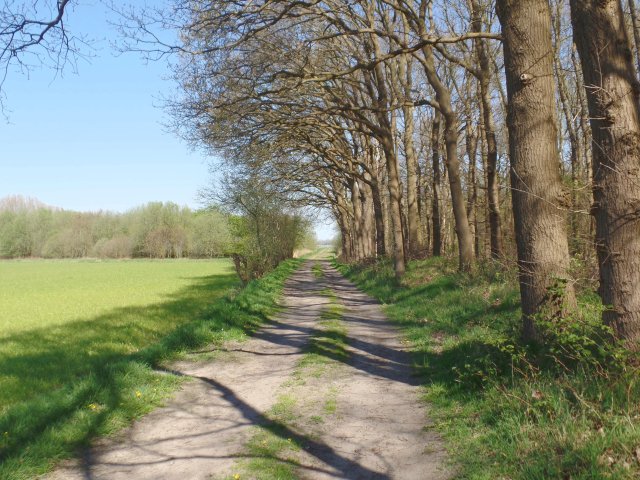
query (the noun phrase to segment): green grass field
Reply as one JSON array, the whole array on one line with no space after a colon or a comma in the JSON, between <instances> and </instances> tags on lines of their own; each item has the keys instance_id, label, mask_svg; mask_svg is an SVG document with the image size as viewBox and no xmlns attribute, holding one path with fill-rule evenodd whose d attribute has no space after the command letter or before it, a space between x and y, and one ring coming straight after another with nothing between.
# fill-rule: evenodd
<instances>
[{"instance_id":1,"label":"green grass field","mask_svg":"<svg viewBox=\"0 0 640 480\"><path fill-rule=\"evenodd\" d=\"M165 301L182 289L194 283L202 282L205 277L217 276L222 289L236 281L231 262L225 259L212 260L156 260L112 261L88 260L24 260L0 262L0 339L8 335L39 328L57 326L76 321L88 320L110 313L117 308L141 307Z\"/></svg>"},{"instance_id":2,"label":"green grass field","mask_svg":"<svg viewBox=\"0 0 640 480\"><path fill-rule=\"evenodd\" d=\"M92 366L136 351L154 342L171 330L197 316L207 304L238 283L228 260L202 261L163 261L16 261L0 263L0 414L18 402L31 399L60 386L87 372Z\"/></svg>"},{"instance_id":3,"label":"green grass field","mask_svg":"<svg viewBox=\"0 0 640 480\"><path fill-rule=\"evenodd\" d=\"M160 404L181 380L153 369L183 352L208 344L242 337L255 328L274 310L283 282L298 263L288 262L266 277L239 291L239 282L228 260L198 261L44 261L28 260L0 262L0 479L28 479L44 472L59 459L67 457L95 436L113 432Z\"/></svg>"}]
</instances>

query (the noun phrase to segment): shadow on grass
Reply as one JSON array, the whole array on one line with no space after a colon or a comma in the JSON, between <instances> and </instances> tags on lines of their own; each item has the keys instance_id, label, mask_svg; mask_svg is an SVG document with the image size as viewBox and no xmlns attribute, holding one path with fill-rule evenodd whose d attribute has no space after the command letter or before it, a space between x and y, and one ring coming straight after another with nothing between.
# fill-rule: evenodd
<instances>
[{"instance_id":1,"label":"shadow on grass","mask_svg":"<svg viewBox=\"0 0 640 480\"><path fill-rule=\"evenodd\" d=\"M413 359L422 383L442 385L448 392L457 392L468 396L482 391L488 381L511 373L511 356L500 348L500 340L512 336L517 329L520 313L518 293L506 286L493 293L487 288L470 289L468 284L473 282L465 275L439 273L448 269L445 260L431 259L411 263L406 278L401 284L395 280L390 264L382 262L376 266L373 273L371 267L338 265L339 269L371 295L386 304L385 311L397 323L401 325L414 346ZM428 274L429 269L433 271L433 275Z\"/></svg>"},{"instance_id":2,"label":"shadow on grass","mask_svg":"<svg viewBox=\"0 0 640 480\"><path fill-rule=\"evenodd\" d=\"M640 402L640 387L636 370L592 372L587 366L579 365L573 370L564 370L556 364L538 363L535 349L519 342L520 312L517 284L494 281L481 276L469 277L446 271L438 258L410 264L402 285L393 281L391 264L382 262L374 267L338 266L340 270L370 294L386 304L385 312L401 326L413 346L414 358L431 407L431 415L438 429L448 440L448 446L463 478L504 478L523 479L569 478L586 480L612 478L627 479L638 478L640 463L633 452L640 440L638 425Z\"/></svg>"},{"instance_id":3,"label":"shadow on grass","mask_svg":"<svg viewBox=\"0 0 640 480\"><path fill-rule=\"evenodd\" d=\"M2 384L8 382L12 386L0 389L0 404L6 405L31 398L72 381L102 365L132 353L157 341L168 332L192 320L205 318L213 301L238 283L232 274L192 279L190 285L173 294L164 302L145 306L118 308L105 314L52 327L35 329L11 335L0 340L0 371L3 375Z\"/></svg>"},{"instance_id":4,"label":"shadow on grass","mask_svg":"<svg viewBox=\"0 0 640 480\"><path fill-rule=\"evenodd\" d=\"M237 294L228 292L239 283L234 275L219 275L195 278L190 285L171 295L163 302L146 306L115 309L107 314L58 326L22 332L2 339L0 349L0 478L29 478L46 470L54 460L67 456L94 436L114 431L159 404L180 380L173 376L157 372L153 368L185 351L231 338L237 338L256 329L277 307L276 301L284 281L299 263L286 262L270 275L249 285Z\"/></svg>"}]
</instances>

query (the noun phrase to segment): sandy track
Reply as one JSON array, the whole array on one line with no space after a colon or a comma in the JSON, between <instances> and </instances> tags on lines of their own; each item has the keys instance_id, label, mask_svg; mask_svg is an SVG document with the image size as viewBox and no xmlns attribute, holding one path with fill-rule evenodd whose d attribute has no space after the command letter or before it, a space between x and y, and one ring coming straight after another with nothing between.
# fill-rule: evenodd
<instances>
[{"instance_id":1,"label":"sandy track","mask_svg":"<svg viewBox=\"0 0 640 480\"><path fill-rule=\"evenodd\" d=\"M343 321L348 330L349 360L335 369L330 379L320 378L295 387L295 395L309 402L328 383L335 393L336 413L326 418L321 429L314 429L302 419L283 434L305 446L295 459L300 477L307 479L446 479L441 440L423 428L428 422L424 408L418 399L420 390L411 374L410 360L394 329L384 317L378 305L324 262L325 277L317 280L311 273L312 262L308 262L286 283L284 300L285 310L250 340L231 348L221 358L206 364L181 363L174 366L174 372L194 378L163 407L146 416L117 437L101 441L79 459L66 463L46 478L58 480L91 479L175 479L182 480L220 478L236 471L235 464L247 456L245 446L253 431L252 427L270 422L265 415L293 374L311 336L318 331L317 320L329 300L319 292L324 288L332 288L346 309Z\"/></svg>"}]
</instances>

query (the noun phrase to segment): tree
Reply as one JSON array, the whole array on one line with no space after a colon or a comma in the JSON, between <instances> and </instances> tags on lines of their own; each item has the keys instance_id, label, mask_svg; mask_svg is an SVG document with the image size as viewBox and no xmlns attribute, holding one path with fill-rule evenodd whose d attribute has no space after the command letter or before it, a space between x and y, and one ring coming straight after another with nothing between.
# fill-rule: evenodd
<instances>
[{"instance_id":1,"label":"tree","mask_svg":"<svg viewBox=\"0 0 640 480\"><path fill-rule=\"evenodd\" d=\"M511 165L511 183L523 319L523 337L527 340L535 340L537 336L534 321L535 315L548 308L552 309L551 315L563 315L566 306L575 303L573 286L569 277L569 257L565 212L568 204L560 177L560 158L556 143L557 129L551 34L551 16L548 0L497 0L497 11L502 28L507 85L509 145ZM562 291L554 293L554 286Z\"/></svg>"},{"instance_id":2,"label":"tree","mask_svg":"<svg viewBox=\"0 0 640 480\"><path fill-rule=\"evenodd\" d=\"M307 235L309 224L296 212L286 210L287 198L282 197L277 191L269 188L270 180L261 178L254 174L244 175L236 173L225 179L220 189L215 196L232 215L230 219L230 227L233 238L228 251L233 260L237 273L244 284L251 280L260 277L277 266L282 261L293 257L294 251Z\"/></svg>"},{"instance_id":3,"label":"tree","mask_svg":"<svg viewBox=\"0 0 640 480\"><path fill-rule=\"evenodd\" d=\"M216 208L209 208L196 213L191 224L191 232L189 251L190 256L206 258L218 257L222 256L229 251L229 246L231 239L227 217Z\"/></svg>"},{"instance_id":4,"label":"tree","mask_svg":"<svg viewBox=\"0 0 640 480\"><path fill-rule=\"evenodd\" d=\"M603 303L608 307L603 314L604 321L612 326L617 336L624 341L631 350L640 351L640 228L640 109L639 105L640 87L634 66L631 47L624 21L620 0L571 0L573 35L580 57L588 102L593 141L593 202L592 210L596 223L596 245L600 275L600 293Z\"/></svg>"},{"instance_id":5,"label":"tree","mask_svg":"<svg viewBox=\"0 0 640 480\"><path fill-rule=\"evenodd\" d=\"M44 65L60 71L70 63L74 64L80 54L80 47L85 44L83 39L75 36L68 31L64 22L67 11L74 2L70 0L45 1L33 0L26 2L16 2L12 0L6 0L0 10L0 93L11 68L15 67L22 71L27 71L36 66Z\"/></svg>"},{"instance_id":6,"label":"tree","mask_svg":"<svg viewBox=\"0 0 640 480\"><path fill-rule=\"evenodd\" d=\"M309 121L330 112L328 122L353 135L355 131L375 136L375 147L382 151L386 170L382 179L388 190L385 230L391 231L389 246L393 253L396 275L401 278L405 268L405 243L407 236L418 239L414 188L417 178L411 143L411 107L406 96L411 92L410 67L394 77L394 59L417 58L423 67L426 78L435 92L435 100L421 98L416 105L438 108L443 112L446 152L446 165L459 248L460 266L465 271L473 263L473 238L468 224L460 161L457 154L458 120L448 87L439 77L432 45L476 38L498 38L497 34L481 32L449 36L427 30L424 15L425 2L357 2L355 8L342 0L311 3L276 1L257 7L254 3L222 0L213 4L175 4L171 13L154 17L152 13L144 12L128 17L138 43L132 49L151 41L150 55L157 55L158 49L181 54L175 75L186 88L185 104L193 109L178 116L188 128L194 127L199 141L219 152L226 148L220 136L236 133L243 139L236 143L262 142L274 132L265 120L268 115L276 127L291 126L284 113L293 114L310 128ZM162 25L180 30L181 45L164 46L149 29L151 25ZM404 144L410 194L408 212L404 208L398 144ZM226 127L230 123L209 111L224 109L249 128ZM374 191L377 174L348 171ZM335 212L368 220L368 216L359 216L358 205L349 201L349 208L336 208ZM398 113L403 109L405 142L398 142ZM380 227L376 224L377 250L381 252ZM355 100L345 105L342 101L345 92ZM373 199L377 222L381 205ZM314 140L313 150L327 150ZM399 94L394 92L394 83L400 83ZM366 168L354 160L357 169ZM335 147L335 137L327 141ZM229 96L228 91L243 92Z\"/></svg>"},{"instance_id":7,"label":"tree","mask_svg":"<svg viewBox=\"0 0 640 480\"><path fill-rule=\"evenodd\" d=\"M440 169L440 114L436 112L432 121L431 136L432 164L432 234L433 238L432 247L432 252L433 256L440 256L442 253L442 225L440 213L440 192L441 188Z\"/></svg>"},{"instance_id":8,"label":"tree","mask_svg":"<svg viewBox=\"0 0 640 480\"><path fill-rule=\"evenodd\" d=\"M487 43L483 38L475 38L474 43L474 48L479 68L471 70L479 80L479 90L482 109L484 131L487 148L487 163L486 174L487 180L486 191L489 214L491 256L499 259L503 252L501 226L502 222L499 207L498 181L497 174L498 156L495 121L490 96L491 69ZM483 22L481 8L478 0L471 0L472 16L471 31L478 32L482 31Z\"/></svg>"}]
</instances>

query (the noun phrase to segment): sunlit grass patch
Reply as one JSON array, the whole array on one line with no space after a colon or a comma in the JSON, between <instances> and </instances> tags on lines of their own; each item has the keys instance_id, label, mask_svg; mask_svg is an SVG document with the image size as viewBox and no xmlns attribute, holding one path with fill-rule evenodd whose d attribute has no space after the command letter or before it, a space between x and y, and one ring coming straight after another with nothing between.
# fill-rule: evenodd
<instances>
[{"instance_id":1,"label":"sunlit grass patch","mask_svg":"<svg viewBox=\"0 0 640 480\"><path fill-rule=\"evenodd\" d=\"M330 259L335 257L335 253L333 247L320 247L315 250L304 255L304 258L311 260L325 260Z\"/></svg>"},{"instance_id":2,"label":"sunlit grass patch","mask_svg":"<svg viewBox=\"0 0 640 480\"><path fill-rule=\"evenodd\" d=\"M18 403L35 399L105 365L150 345L181 325L206 316L214 300L239 284L227 260L201 261L184 260L164 263L157 261L118 261L98 262L76 261L34 261L0 262L0 283L9 290L8 295L2 295L0 302L0 415Z\"/></svg>"},{"instance_id":3,"label":"sunlit grass patch","mask_svg":"<svg viewBox=\"0 0 640 480\"><path fill-rule=\"evenodd\" d=\"M315 278L319 279L323 277L324 276L324 272L321 264L317 262L315 262L312 267L311 269Z\"/></svg>"},{"instance_id":4,"label":"sunlit grass patch","mask_svg":"<svg viewBox=\"0 0 640 480\"><path fill-rule=\"evenodd\" d=\"M202 260L103 260L82 259L78 260L26 260L0 261L0 338L38 328L49 328L113 313L114 309L125 309L157 305L170 300L183 289L192 285L202 286L215 295L213 287L219 290L238 283L229 259ZM211 285L215 278L217 284Z\"/></svg>"},{"instance_id":5,"label":"sunlit grass patch","mask_svg":"<svg viewBox=\"0 0 640 480\"><path fill-rule=\"evenodd\" d=\"M297 479L295 468L297 464L295 455L302 447L299 442L304 438L292 434L288 426L296 417L295 407L297 402L295 398L289 395L281 395L275 405L265 414L270 423L256 428L256 432L246 446L247 455L251 458L238 467L242 472L239 477L246 476L268 480L282 480Z\"/></svg>"}]
</instances>

